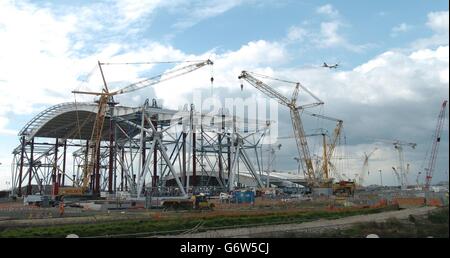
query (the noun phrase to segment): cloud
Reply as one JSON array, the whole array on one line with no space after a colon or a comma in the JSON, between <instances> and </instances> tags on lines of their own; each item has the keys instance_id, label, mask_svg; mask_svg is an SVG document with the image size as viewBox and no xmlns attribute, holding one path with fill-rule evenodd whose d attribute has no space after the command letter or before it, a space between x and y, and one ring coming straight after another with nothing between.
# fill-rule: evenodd
<instances>
[{"instance_id":1,"label":"cloud","mask_svg":"<svg viewBox=\"0 0 450 258\"><path fill-rule=\"evenodd\" d=\"M206 19L217 16L226 12L242 4L244 2L241 0L235 0L223 1L219 0L205 1L195 1L187 6L181 7L185 16L177 21L173 26L174 28L181 29L185 29L191 27L200 22ZM180 8L180 6L175 6L176 9Z\"/></svg>"},{"instance_id":2,"label":"cloud","mask_svg":"<svg viewBox=\"0 0 450 258\"><path fill-rule=\"evenodd\" d=\"M288 41L295 41L302 42L306 40L309 36L309 34L307 30L301 27L295 26L291 26L288 31L287 36Z\"/></svg>"},{"instance_id":3,"label":"cloud","mask_svg":"<svg viewBox=\"0 0 450 258\"><path fill-rule=\"evenodd\" d=\"M322 20L319 24L313 23L310 21L304 21L302 26L292 26L288 29L285 41L286 43L290 44L298 42L303 44L312 48L342 48L348 51L359 53L372 46L372 44L355 44L349 41L348 39L342 31L342 28L350 26L344 22L342 17L339 16L339 11L329 4L318 7L315 12L317 13L326 15L326 21Z\"/></svg>"},{"instance_id":4,"label":"cloud","mask_svg":"<svg viewBox=\"0 0 450 258\"><path fill-rule=\"evenodd\" d=\"M427 25L428 26L434 31L438 33L448 33L449 29L449 12L447 11L443 11L439 12L432 12L428 14L428 18Z\"/></svg>"},{"instance_id":5,"label":"cloud","mask_svg":"<svg viewBox=\"0 0 450 258\"><path fill-rule=\"evenodd\" d=\"M413 28L412 26L405 23L402 23L398 25L393 27L391 30L391 37L396 37L399 33L403 33L409 31Z\"/></svg>"},{"instance_id":6,"label":"cloud","mask_svg":"<svg viewBox=\"0 0 450 258\"><path fill-rule=\"evenodd\" d=\"M316 12L319 14L324 14L330 17L337 17L339 14L338 10L336 10L331 4L328 4L321 6L316 9Z\"/></svg>"},{"instance_id":7,"label":"cloud","mask_svg":"<svg viewBox=\"0 0 450 258\"><path fill-rule=\"evenodd\" d=\"M441 45L449 45L449 11L441 11L439 12L432 12L428 13L427 17L428 19L426 25L432 30L433 34L431 37L418 39L412 43L412 48L418 49L438 46Z\"/></svg>"},{"instance_id":8,"label":"cloud","mask_svg":"<svg viewBox=\"0 0 450 258\"><path fill-rule=\"evenodd\" d=\"M322 36L320 40L321 40L321 45L324 47L329 47L342 44L346 41L338 34L339 25L340 26L338 22L324 22L322 23L321 24L321 34Z\"/></svg>"},{"instance_id":9,"label":"cloud","mask_svg":"<svg viewBox=\"0 0 450 258\"><path fill-rule=\"evenodd\" d=\"M120 22L128 23L133 22L139 19L144 16L149 14L155 11L158 7L163 6L164 1L158 0L144 0L140 1L126 0L117 0L116 5L117 9L121 14L123 18Z\"/></svg>"},{"instance_id":10,"label":"cloud","mask_svg":"<svg viewBox=\"0 0 450 258\"><path fill-rule=\"evenodd\" d=\"M342 28L342 24L339 20L335 20L330 22L322 22L320 25L320 33L318 37L317 36L313 39L319 47L324 48L335 48L342 47L349 51L354 52L361 52L370 47L373 44L359 44L361 45L351 43L348 39L344 37L340 31L341 26Z\"/></svg>"}]
</instances>

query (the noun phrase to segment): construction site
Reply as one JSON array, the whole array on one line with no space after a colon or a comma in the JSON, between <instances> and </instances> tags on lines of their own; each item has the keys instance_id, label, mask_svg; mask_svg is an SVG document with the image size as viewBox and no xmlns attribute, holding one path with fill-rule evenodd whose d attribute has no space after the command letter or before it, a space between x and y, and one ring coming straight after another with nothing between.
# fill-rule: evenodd
<instances>
[{"instance_id":1,"label":"construction site","mask_svg":"<svg viewBox=\"0 0 450 258\"><path fill-rule=\"evenodd\" d=\"M64 237L71 234L81 237L150 237L165 236L174 237L287 236L277 234L288 231L289 223L301 224L319 219L330 219L330 223L324 223L313 226L319 232L327 227L348 227L349 223L332 224L333 220L355 215L373 216L390 212L404 219L414 215L402 211L409 208L419 216L424 216L434 210L448 209L448 186L431 185L448 101L441 103L428 164L423 175L423 184L409 184L407 178L409 164L405 164L403 148L415 148L416 144L398 140L386 141L398 154L398 165L392 167L399 186L364 186L364 178L368 172L368 160L377 148L366 154L361 171L340 171L333 162L342 139L344 120L310 112L311 108L326 104L300 83L278 79L244 70L236 76L241 82L241 91L245 85L253 87L280 105L280 112L290 113L293 134L284 138L295 139L298 169L294 166L291 173L278 172L271 167L272 152L267 152L262 143L265 138L270 137L272 127L277 126L276 121L252 119L237 116L232 112L222 109L215 114L202 112L192 103L186 103L183 110L165 109L153 99L133 107L123 106L114 99L123 94L136 94L140 90L215 64L210 59L199 62L179 65L175 68L110 92L107 78L101 69L106 64L97 62L104 83L100 92L74 91L72 93L92 96L93 102L68 102L48 107L24 125L18 136L18 145L12 152L11 180L12 186L0 203L0 237ZM306 135L302 119L305 115L334 122L335 127L315 135ZM288 98L269 84L270 79L280 81L293 90ZM310 136L318 136L323 146L318 153L312 153L309 146ZM310 95L313 101L299 106L297 99L300 94ZM302 237L300 228L289 236ZM356 175L353 179L343 177L344 173ZM268 146L277 146L276 139Z\"/></svg>"}]
</instances>

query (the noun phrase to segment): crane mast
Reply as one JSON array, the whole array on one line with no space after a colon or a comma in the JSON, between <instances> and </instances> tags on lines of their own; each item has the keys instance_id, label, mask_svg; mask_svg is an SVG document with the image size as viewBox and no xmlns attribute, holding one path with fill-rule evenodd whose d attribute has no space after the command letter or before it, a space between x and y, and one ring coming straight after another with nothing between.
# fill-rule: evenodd
<instances>
[{"instance_id":1,"label":"crane mast","mask_svg":"<svg viewBox=\"0 0 450 258\"><path fill-rule=\"evenodd\" d=\"M310 107L323 104L323 102L315 96L304 87L300 83L277 79L272 78L264 75L260 75L246 71L242 71L238 78L246 80L250 84L265 94L269 97L274 99L281 104L289 108L297 147L299 154L304 162L305 163L307 180L310 185L317 183L315 177L313 165L306 138L302 122L299 111L300 110L306 107ZM264 78L268 78L292 84L295 84L294 90L290 100L286 97L268 85L253 76L258 76ZM303 106L296 107L296 103L298 94L300 88L302 88L312 96L318 102Z\"/></svg>"},{"instance_id":2,"label":"crane mast","mask_svg":"<svg viewBox=\"0 0 450 258\"><path fill-rule=\"evenodd\" d=\"M83 193L87 190L90 179L90 175L94 174L95 162L98 158L104 123L106 114L108 110L108 101L112 99L113 96L136 91L180 76L192 72L201 68L206 65L213 65L212 61L208 59L208 60L178 68L150 78L142 80L115 91L109 92L103 72L102 67L102 63L98 62L100 69L104 85L102 92L71 91L72 93L94 95L99 96L98 105L98 109L92 133L88 147L88 159L85 163L83 170L83 175L80 189L74 192Z\"/></svg>"},{"instance_id":3,"label":"crane mast","mask_svg":"<svg viewBox=\"0 0 450 258\"><path fill-rule=\"evenodd\" d=\"M428 166L426 170L425 186L425 190L428 191L430 186L435 166L437 154L439 148L439 144L441 139L441 133L445 118L445 114L447 102L447 100L444 100L441 106L441 108L438 116L438 120L435 131L433 137L433 142L431 154Z\"/></svg>"},{"instance_id":4,"label":"crane mast","mask_svg":"<svg viewBox=\"0 0 450 258\"><path fill-rule=\"evenodd\" d=\"M323 159L322 169L326 179L328 179L328 164L330 163L334 153L334 151L338 142L339 141L343 125L343 121L339 119L334 118L322 115L311 113L308 112L309 115L319 118L333 121L337 122L336 126L333 132L333 135L331 139L331 143L328 146L328 151L324 150L324 161ZM324 145L324 149L326 148L325 143Z\"/></svg>"},{"instance_id":5,"label":"crane mast","mask_svg":"<svg viewBox=\"0 0 450 258\"><path fill-rule=\"evenodd\" d=\"M358 179L359 185L362 186L364 182L364 178L366 174L367 172L368 174L369 163L369 159L374 153L378 148L375 147L368 155L365 151L364 154L364 159L363 166Z\"/></svg>"}]
</instances>

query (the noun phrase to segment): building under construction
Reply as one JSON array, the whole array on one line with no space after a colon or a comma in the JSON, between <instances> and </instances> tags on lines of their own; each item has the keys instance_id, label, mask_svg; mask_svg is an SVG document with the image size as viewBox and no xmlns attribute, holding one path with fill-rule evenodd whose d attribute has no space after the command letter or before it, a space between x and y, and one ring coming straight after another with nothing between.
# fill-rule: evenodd
<instances>
[{"instance_id":1,"label":"building under construction","mask_svg":"<svg viewBox=\"0 0 450 258\"><path fill-rule=\"evenodd\" d=\"M100 142L93 172L90 176L88 192L98 196L102 192L114 193L118 191L127 192L139 197L148 191L179 191L179 195L210 187L222 191L232 190L237 185L239 170L250 174L256 186L262 188L265 184L262 163L260 159L261 139L267 134L271 123L261 120L254 131L244 131L248 126L244 124L242 119L224 114L208 117L194 110L193 104L189 110L180 111L163 109L154 101L135 108L111 105L106 114ZM88 158L88 151L98 107L97 103L65 103L48 108L37 115L20 130L20 144L13 152L14 156L12 170L14 195L28 195L38 192L57 195L61 187L81 185L84 170Z\"/></svg>"}]
</instances>

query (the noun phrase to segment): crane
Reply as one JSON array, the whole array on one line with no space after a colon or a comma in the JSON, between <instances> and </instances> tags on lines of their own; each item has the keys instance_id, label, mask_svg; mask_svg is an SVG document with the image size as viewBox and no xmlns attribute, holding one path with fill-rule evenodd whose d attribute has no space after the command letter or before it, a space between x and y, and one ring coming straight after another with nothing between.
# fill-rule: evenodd
<instances>
[{"instance_id":1,"label":"crane","mask_svg":"<svg viewBox=\"0 0 450 258\"><path fill-rule=\"evenodd\" d=\"M438 153L439 145L441 138L441 134L442 128L444 123L447 100L444 100L441 106L435 131L433 135L433 141L431 154L429 162L426 170L425 185L425 190L428 191L430 186L435 166L437 154Z\"/></svg>"},{"instance_id":2,"label":"crane","mask_svg":"<svg viewBox=\"0 0 450 258\"><path fill-rule=\"evenodd\" d=\"M408 180L406 171L404 165L404 161L403 146L408 146L412 148L412 149L416 149L417 143L411 143L398 140L386 140L382 139L378 141L380 141L392 144L397 151L398 155L398 164L399 162L398 169L399 171L396 170L397 174L398 172L400 176L400 182L402 189L406 189L408 184Z\"/></svg>"},{"instance_id":3,"label":"crane","mask_svg":"<svg viewBox=\"0 0 450 258\"><path fill-rule=\"evenodd\" d=\"M400 185L402 185L402 180L400 175L396 169L395 167L392 167L394 174L396 177L399 184Z\"/></svg>"},{"instance_id":4,"label":"crane","mask_svg":"<svg viewBox=\"0 0 450 258\"><path fill-rule=\"evenodd\" d=\"M331 143L328 146L328 151L326 147L327 146L326 141L325 135L323 135L323 153L322 170L324 178L327 180L329 179L329 169L328 167L334 153L334 151L339 139L340 139L340 135L343 127L343 121L339 119L327 116L312 113L308 112L304 112L314 117L333 121L337 122L336 126L333 132L333 135L331 139Z\"/></svg>"},{"instance_id":5,"label":"crane","mask_svg":"<svg viewBox=\"0 0 450 258\"><path fill-rule=\"evenodd\" d=\"M403 146L409 146L414 149L417 145L416 143L412 143L402 142L398 140L396 140L393 144L395 149L397 150L399 157L399 165L401 180L401 185L402 189L406 189L408 184L407 171L404 170L404 161Z\"/></svg>"},{"instance_id":6,"label":"crane","mask_svg":"<svg viewBox=\"0 0 450 258\"><path fill-rule=\"evenodd\" d=\"M71 189L67 189L67 192L83 193L87 190L91 174L93 174L95 163L99 155L98 151L100 146L104 122L108 107L108 104L112 104L112 97L118 95L133 92L180 76L197 70L207 65L214 65L210 59L178 68L163 73L131 84L118 90L110 92L107 86L102 67L105 63L98 62L103 81L104 87L101 92L71 91L75 94L83 94L99 96L98 104L98 108L91 137L89 142L87 160L83 169L83 174L80 188Z\"/></svg>"},{"instance_id":7,"label":"crane","mask_svg":"<svg viewBox=\"0 0 450 258\"><path fill-rule=\"evenodd\" d=\"M364 182L364 179L365 175L369 173L368 167L368 163L369 159L374 153L374 152L379 149L376 146L368 155L365 151L364 154L364 160L362 169L360 174L358 178L358 182L360 186L362 186Z\"/></svg>"},{"instance_id":8,"label":"crane","mask_svg":"<svg viewBox=\"0 0 450 258\"><path fill-rule=\"evenodd\" d=\"M252 72L242 71L238 78L246 80L250 84L271 98L275 99L279 103L289 108L296 142L299 155L302 156L305 163L307 180L309 185L316 185L313 165L310 154L302 122L299 111L305 108L314 107L324 103L306 88L298 82L294 82L285 80L277 79L264 75L257 74ZM275 80L286 83L295 85L291 98L289 99L268 85L256 78L257 77ZM298 95L300 87L316 100L316 102L300 106L296 104ZM241 83L241 89L244 87Z\"/></svg>"}]
</instances>

